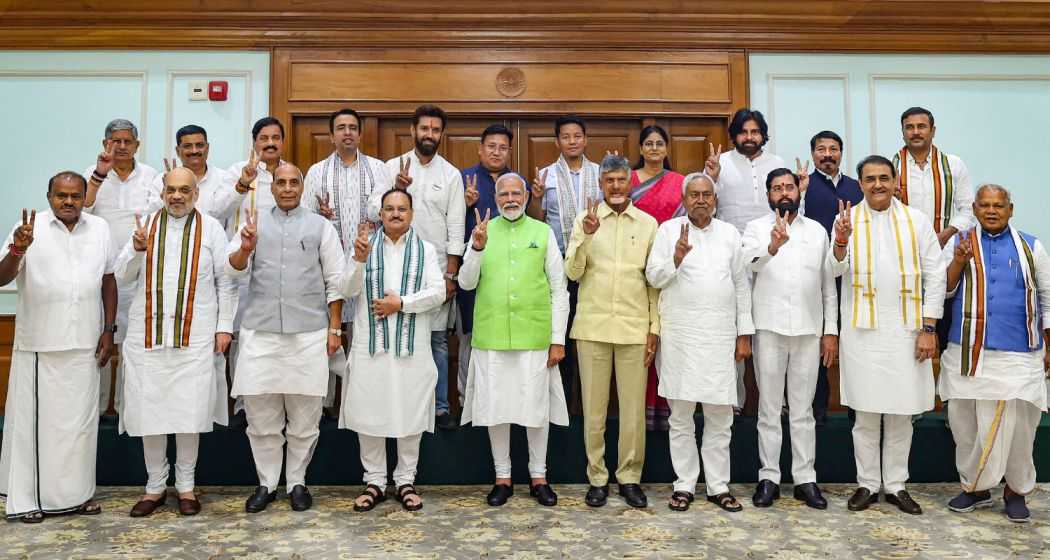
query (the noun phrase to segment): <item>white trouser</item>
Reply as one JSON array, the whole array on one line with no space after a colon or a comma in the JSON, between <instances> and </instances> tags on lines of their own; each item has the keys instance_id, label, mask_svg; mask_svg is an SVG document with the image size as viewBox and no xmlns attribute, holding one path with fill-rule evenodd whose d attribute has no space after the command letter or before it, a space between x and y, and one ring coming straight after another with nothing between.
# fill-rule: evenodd
<instances>
[{"instance_id":1,"label":"white trouser","mask_svg":"<svg viewBox=\"0 0 1050 560\"><path fill-rule=\"evenodd\" d=\"M735 363L736 371L737 393L737 401L736 406L741 409L744 407L746 400L746 387L745 383L746 365L746 359Z\"/></svg>"},{"instance_id":2,"label":"white trouser","mask_svg":"<svg viewBox=\"0 0 1050 560\"><path fill-rule=\"evenodd\" d=\"M170 470L167 454L168 435L151 435L142 437L143 450L148 477L145 493L153 495L165 493ZM199 433L175 433L176 452L175 475L175 489L180 493L192 492L195 487L195 470L198 456L199 440Z\"/></svg>"},{"instance_id":3,"label":"white trouser","mask_svg":"<svg viewBox=\"0 0 1050 560\"><path fill-rule=\"evenodd\" d=\"M113 361L100 368L99 405L99 411L100 415L106 412L109 404L111 387L115 387L113 394L113 407L114 411L119 411L122 400L122 395L123 371L124 363L122 357L122 344L115 345ZM114 377L112 364L114 361L118 364L116 368L116 373Z\"/></svg>"},{"instance_id":4,"label":"white trouser","mask_svg":"<svg viewBox=\"0 0 1050 560\"><path fill-rule=\"evenodd\" d=\"M228 358L227 362L229 371L229 387L233 388L233 383L236 372L236 366L239 349L239 333L234 333L234 337L230 345ZM234 399L233 414L236 414L245 409L243 396L238 396Z\"/></svg>"},{"instance_id":5,"label":"white trouser","mask_svg":"<svg viewBox=\"0 0 1050 560\"><path fill-rule=\"evenodd\" d=\"M962 486L965 491L972 492L988 490L997 486L1004 477L1009 488L1018 494L1025 495L1034 490L1036 482L1036 471L1033 458L1034 442L1042 411L1029 402L1016 399L1004 401L960 399L952 399L948 414L956 447L956 462ZM994 433L983 466L981 460L990 435Z\"/></svg>"},{"instance_id":6,"label":"white trouser","mask_svg":"<svg viewBox=\"0 0 1050 560\"><path fill-rule=\"evenodd\" d=\"M305 476L319 436L319 423L322 410L322 397L286 394L267 394L263 395L245 395L244 400L247 422L247 432L261 487L265 485L270 493L277 489L283 459L285 464L286 489L290 492L295 485L305 485ZM287 441L287 452L282 454L282 449Z\"/></svg>"},{"instance_id":7,"label":"white trouser","mask_svg":"<svg viewBox=\"0 0 1050 560\"><path fill-rule=\"evenodd\" d=\"M385 488L387 483L387 465L386 438L369 436L362 434L358 434L361 460L364 471L363 479L366 485L373 484L381 488ZM396 438L397 448L397 463L393 472L393 478L395 486L399 487L406 484L413 484L416 476L422 433L410 436Z\"/></svg>"},{"instance_id":8,"label":"white trouser","mask_svg":"<svg viewBox=\"0 0 1050 560\"><path fill-rule=\"evenodd\" d=\"M512 466L510 454L510 423L488 426L489 436L496 478L511 478ZM526 427L529 459L528 466L529 473L531 478L546 478L546 459L549 430L549 424L545 424L541 427Z\"/></svg>"},{"instance_id":9,"label":"white trouser","mask_svg":"<svg viewBox=\"0 0 1050 560\"><path fill-rule=\"evenodd\" d=\"M759 480L768 480L777 484L781 482L780 461L782 438L782 409L786 384L789 413L789 424L792 453L792 477L795 485L816 482L815 463L815 422L812 412L812 403L815 393L820 353L820 337L814 335L786 336L765 330L758 330L754 338L754 363L759 395L758 419L759 455L762 466L759 472Z\"/></svg>"},{"instance_id":10,"label":"white trouser","mask_svg":"<svg viewBox=\"0 0 1050 560\"><path fill-rule=\"evenodd\" d=\"M713 496L728 492L728 484L730 480L730 453L731 429L734 417L732 405L702 404L704 423L700 453L697 453L694 416L697 403L690 401L667 399L671 410L669 421L669 437L672 465L677 478L673 486L674 490L694 493L701 469L700 461L702 455L706 491L707 495Z\"/></svg>"},{"instance_id":11,"label":"white trouser","mask_svg":"<svg viewBox=\"0 0 1050 560\"><path fill-rule=\"evenodd\" d=\"M885 414L857 411L852 433L855 455L858 485L876 494L882 489L888 494L895 494L905 489L905 483L908 478L908 463L913 432L912 415ZM880 454L880 419L882 442Z\"/></svg>"},{"instance_id":12,"label":"white trouser","mask_svg":"<svg viewBox=\"0 0 1050 560\"><path fill-rule=\"evenodd\" d=\"M458 359L457 383L459 398L459 403L462 408L464 401L468 376L472 334L462 332L463 321L457 304L456 308L457 318Z\"/></svg>"}]
</instances>

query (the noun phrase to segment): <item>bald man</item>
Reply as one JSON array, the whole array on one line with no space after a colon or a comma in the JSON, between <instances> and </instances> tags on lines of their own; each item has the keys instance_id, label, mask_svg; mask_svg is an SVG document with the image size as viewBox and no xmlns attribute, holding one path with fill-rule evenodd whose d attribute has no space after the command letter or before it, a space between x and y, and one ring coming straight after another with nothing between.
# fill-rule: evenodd
<instances>
[{"instance_id":1,"label":"bald man","mask_svg":"<svg viewBox=\"0 0 1050 560\"><path fill-rule=\"evenodd\" d=\"M164 174L161 197L165 206L150 216L136 218L136 228L117 260L116 273L119 281L136 287L129 313L129 330L125 345L125 373L121 403L120 428L131 436L142 437L148 479L144 495L129 513L133 517L147 516L166 501L166 489L170 468L167 457L168 434L174 434L176 443L175 485L180 515L196 515L202 508L194 493L194 478L200 433L212 431L213 423L227 424L225 361L223 354L231 343L233 318L237 303L237 285L224 272L227 240L223 226L217 220L195 208L200 193L195 173L180 166Z\"/></svg>"},{"instance_id":2,"label":"bald man","mask_svg":"<svg viewBox=\"0 0 1050 560\"><path fill-rule=\"evenodd\" d=\"M318 438L322 402L328 390L328 358L342 347L340 326L343 298L337 285L344 266L343 250L336 230L329 220L299 206L304 186L302 172L292 164L282 163L275 170L271 190L276 206L262 212L251 211L238 236L229 243L226 271L232 278L248 278L239 339L240 345L231 397L244 396L248 434L260 482L254 494L245 502L248 513L262 512L274 499L282 466L283 448L286 442L286 484L292 508L300 512L310 508L313 502L305 483L306 471Z\"/></svg>"}]
</instances>

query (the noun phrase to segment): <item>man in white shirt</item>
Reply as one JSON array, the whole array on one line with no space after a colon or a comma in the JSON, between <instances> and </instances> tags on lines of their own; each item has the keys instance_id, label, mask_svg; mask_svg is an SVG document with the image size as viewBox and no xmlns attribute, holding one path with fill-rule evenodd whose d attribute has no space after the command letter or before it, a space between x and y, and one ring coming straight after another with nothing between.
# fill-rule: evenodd
<instances>
[{"instance_id":1,"label":"man in white shirt","mask_svg":"<svg viewBox=\"0 0 1050 560\"><path fill-rule=\"evenodd\" d=\"M139 144L137 127L126 119L115 119L106 125L102 145L104 150L99 154L96 164L85 171L84 176L88 178L87 190L83 202L84 211L104 219L108 224L113 255L117 255L130 238L135 225L134 217L148 212L150 187L157 172L151 167L135 159ZM134 285L127 285L118 281L117 329L114 338L117 348L116 354L119 360L120 346L124 339L128 323L128 312L134 289ZM101 377L99 409L104 413L108 408L113 376L109 368L103 366L100 372ZM119 408L119 388L122 377L121 365L118 360L114 408Z\"/></svg>"},{"instance_id":2,"label":"man in white shirt","mask_svg":"<svg viewBox=\"0 0 1050 560\"><path fill-rule=\"evenodd\" d=\"M167 457L168 433L175 436L177 455L175 474L180 515L196 515L202 508L194 493L199 434L212 431L213 423L227 424L227 390L224 353L232 339L232 324L237 302L237 285L224 271L226 240L225 230L217 220L195 209L199 190L196 172L179 166L164 174L163 208L144 218L117 259L116 276L136 285L125 349L125 376L122 388L121 431L142 439L148 479L144 495L131 511L131 517L146 517L166 501L167 481L170 469Z\"/></svg>"},{"instance_id":3,"label":"man in white shirt","mask_svg":"<svg viewBox=\"0 0 1050 560\"><path fill-rule=\"evenodd\" d=\"M6 517L34 524L43 520L44 515L71 512L90 515L102 512L94 501L98 424L99 366L108 362L114 350L113 333L116 318L117 288L113 274L114 258L109 227L103 219L81 212L87 187L84 177L68 170L50 178L47 197L51 210L38 216L23 209L22 219L0 248L0 286L17 280L17 314L7 396L0 462L0 494L5 497Z\"/></svg>"},{"instance_id":4,"label":"man in white shirt","mask_svg":"<svg viewBox=\"0 0 1050 560\"><path fill-rule=\"evenodd\" d=\"M422 239L432 244L437 249L439 264L446 278L446 300L437 312L431 325L432 351L438 371L435 412L437 426L450 429L456 424L449 412L448 394L448 332L450 325L450 309L456 293L458 273L465 245L464 229L466 210L462 177L458 169L437 153L447 124L447 116L443 110L433 105L421 105L414 113L411 131L415 146L413 150L387 161L386 166L394 181L393 187L412 193L415 204L413 227Z\"/></svg>"},{"instance_id":5,"label":"man in white shirt","mask_svg":"<svg viewBox=\"0 0 1050 560\"><path fill-rule=\"evenodd\" d=\"M791 434L794 497L817 509L826 509L827 503L816 484L815 461L815 422L812 411L819 358L828 366L837 354L837 303L835 279L825 261L829 247L827 234L819 223L799 215L800 195L797 176L787 168L770 171L766 181L769 204L776 214L758 218L748 223L743 240L744 257L753 273L752 313L756 331L754 345L756 379L759 391L759 453L762 466L753 502L756 507L769 507L780 495L781 414L786 386Z\"/></svg>"},{"instance_id":6,"label":"man in white shirt","mask_svg":"<svg viewBox=\"0 0 1050 560\"><path fill-rule=\"evenodd\" d=\"M226 170L208 164L209 151L210 147L206 130L201 126L190 124L179 129L176 133L176 154L179 161L165 159L165 170L169 171L180 165L195 173L199 195L194 206L197 210L214 218L224 225L228 217L232 215L239 205L242 198L235 188L236 177ZM158 172L151 183L150 196L147 206L147 213L152 213L163 207L164 174Z\"/></svg>"}]
</instances>

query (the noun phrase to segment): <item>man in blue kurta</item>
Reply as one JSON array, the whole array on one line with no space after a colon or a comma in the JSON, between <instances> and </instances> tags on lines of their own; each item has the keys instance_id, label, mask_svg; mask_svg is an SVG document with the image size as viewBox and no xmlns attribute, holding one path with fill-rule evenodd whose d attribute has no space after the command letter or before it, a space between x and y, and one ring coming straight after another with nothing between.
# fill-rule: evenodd
<instances>
[{"instance_id":1,"label":"man in blue kurta","mask_svg":"<svg viewBox=\"0 0 1050 560\"><path fill-rule=\"evenodd\" d=\"M953 249L948 270L948 292L953 313L938 386L942 399L950 399L949 416L956 445L956 462L963 491L947 505L951 510L962 513L993 505L990 491L1005 477L1004 499L1006 516L1012 522L1028 522L1030 515L1024 497L1035 489L1036 473L1033 457L1033 443L1042 413L1047 407L1046 373L1050 368L1050 354L1044 340L1050 333L1050 259L1038 238L1010 226L1013 208L1008 191L999 185L982 185L978 190L972 208L979 225L956 235L949 244Z\"/></svg>"}]
</instances>

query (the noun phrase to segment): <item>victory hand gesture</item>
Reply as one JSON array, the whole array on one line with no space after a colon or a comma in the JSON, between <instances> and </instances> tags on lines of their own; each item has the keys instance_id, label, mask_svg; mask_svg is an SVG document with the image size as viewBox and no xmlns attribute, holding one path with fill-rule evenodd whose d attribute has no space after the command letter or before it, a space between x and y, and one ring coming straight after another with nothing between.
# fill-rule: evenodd
<instances>
[{"instance_id":1,"label":"victory hand gesture","mask_svg":"<svg viewBox=\"0 0 1050 560\"><path fill-rule=\"evenodd\" d=\"M771 232L771 239L768 249L769 255L776 255L778 251L789 239L789 234L787 230L787 215L782 215L779 209L775 212L775 222Z\"/></svg>"},{"instance_id":2,"label":"victory hand gesture","mask_svg":"<svg viewBox=\"0 0 1050 560\"><path fill-rule=\"evenodd\" d=\"M482 220L479 210L475 207L474 211L476 220L476 225L472 233L472 245L475 251L483 251L487 243L487 228L490 218L490 210L486 209L484 220Z\"/></svg>"},{"instance_id":3,"label":"victory hand gesture","mask_svg":"<svg viewBox=\"0 0 1050 560\"><path fill-rule=\"evenodd\" d=\"M719 158L722 152L722 146L720 143L716 152L713 143L709 143L709 154L705 164L704 170L708 176L713 182L717 182L721 168Z\"/></svg>"},{"instance_id":4,"label":"victory hand gesture","mask_svg":"<svg viewBox=\"0 0 1050 560\"><path fill-rule=\"evenodd\" d=\"M464 196L466 207L473 207L481 196L477 188L478 180L477 174L473 174L466 177L466 188Z\"/></svg>"},{"instance_id":5,"label":"victory hand gesture","mask_svg":"<svg viewBox=\"0 0 1050 560\"><path fill-rule=\"evenodd\" d=\"M953 260L959 264L967 264L973 257L973 237L971 236L969 231L959 232L959 240L954 250Z\"/></svg>"},{"instance_id":6,"label":"victory hand gesture","mask_svg":"<svg viewBox=\"0 0 1050 560\"><path fill-rule=\"evenodd\" d=\"M259 154L253 148L248 161L242 169L240 177L235 186L239 193L243 194L252 189L251 183L256 180L258 173Z\"/></svg>"},{"instance_id":7,"label":"victory hand gesture","mask_svg":"<svg viewBox=\"0 0 1050 560\"><path fill-rule=\"evenodd\" d=\"M395 181L395 188L402 190L407 189L412 183L412 178L409 174L409 171L411 163L410 159L406 160L403 156L400 159L400 169Z\"/></svg>"},{"instance_id":8,"label":"victory hand gesture","mask_svg":"<svg viewBox=\"0 0 1050 560\"><path fill-rule=\"evenodd\" d=\"M139 252L145 251L147 248L148 223L149 223L148 217L145 222L143 222L140 215L136 214L135 217L135 229L132 236L134 249Z\"/></svg>"},{"instance_id":9,"label":"victory hand gesture","mask_svg":"<svg viewBox=\"0 0 1050 560\"><path fill-rule=\"evenodd\" d=\"M384 297L373 301L373 312L377 318L383 318L387 316L396 314L402 308L402 301L398 294L392 290L386 289Z\"/></svg>"},{"instance_id":10,"label":"victory hand gesture","mask_svg":"<svg viewBox=\"0 0 1050 560\"><path fill-rule=\"evenodd\" d=\"M545 184L548 172L545 168L541 175L540 169L536 166L535 171L534 180L530 188L530 192L532 199L538 202L541 202L545 194Z\"/></svg>"},{"instance_id":11,"label":"victory hand gesture","mask_svg":"<svg viewBox=\"0 0 1050 560\"><path fill-rule=\"evenodd\" d=\"M675 246L674 261L675 267L678 268L688 253L692 250L693 246L689 242L689 227L688 223L682 223L680 236Z\"/></svg>"},{"instance_id":12,"label":"victory hand gesture","mask_svg":"<svg viewBox=\"0 0 1050 560\"><path fill-rule=\"evenodd\" d=\"M848 243L852 231L851 216L851 211L852 203L848 201L844 201L840 199L838 203L839 209L838 216L836 220L834 229L835 233L835 243L842 245Z\"/></svg>"},{"instance_id":13,"label":"victory hand gesture","mask_svg":"<svg viewBox=\"0 0 1050 560\"><path fill-rule=\"evenodd\" d=\"M171 171L177 167L178 167L176 159L174 155L170 160L167 158L163 158L164 167L166 173Z\"/></svg>"},{"instance_id":14,"label":"victory hand gesture","mask_svg":"<svg viewBox=\"0 0 1050 560\"><path fill-rule=\"evenodd\" d=\"M114 142L106 140L105 145L105 149L99 155L97 159L95 171L102 176L106 176L112 170L113 164L113 156Z\"/></svg>"},{"instance_id":15,"label":"victory hand gesture","mask_svg":"<svg viewBox=\"0 0 1050 560\"><path fill-rule=\"evenodd\" d=\"M325 218L329 220L334 219L335 215L330 206L330 200L328 192L325 192L323 197L320 195L315 195L318 206L318 213Z\"/></svg>"},{"instance_id":16,"label":"victory hand gesture","mask_svg":"<svg viewBox=\"0 0 1050 560\"><path fill-rule=\"evenodd\" d=\"M35 221L35 210L29 211L22 209L22 224L15 230L14 235L13 244L18 251L24 252L30 246L33 241L33 236Z\"/></svg>"},{"instance_id":17,"label":"victory hand gesture","mask_svg":"<svg viewBox=\"0 0 1050 560\"><path fill-rule=\"evenodd\" d=\"M796 157L796 174L799 182L798 186L800 194L803 193L807 190L809 182L809 160L806 160L804 166L801 162L800 159Z\"/></svg>"},{"instance_id":18,"label":"victory hand gesture","mask_svg":"<svg viewBox=\"0 0 1050 560\"><path fill-rule=\"evenodd\" d=\"M242 229L240 234L241 238L241 250L249 253L254 251L258 240L257 229L257 210L253 208L247 213L245 225Z\"/></svg>"},{"instance_id":19,"label":"victory hand gesture","mask_svg":"<svg viewBox=\"0 0 1050 560\"><path fill-rule=\"evenodd\" d=\"M598 207L601 201L597 200L592 201L588 196L586 202L587 211L583 220L582 225L583 230L586 235L592 235L600 228L600 221L597 213Z\"/></svg>"},{"instance_id":20,"label":"victory hand gesture","mask_svg":"<svg viewBox=\"0 0 1050 560\"><path fill-rule=\"evenodd\" d=\"M361 223L358 228L358 234L353 243L354 256L354 260L361 263L365 262L370 252L371 246L369 238L372 228L371 223L366 221Z\"/></svg>"}]
</instances>

